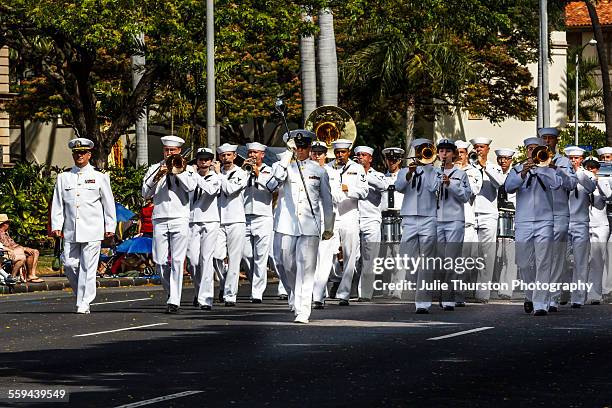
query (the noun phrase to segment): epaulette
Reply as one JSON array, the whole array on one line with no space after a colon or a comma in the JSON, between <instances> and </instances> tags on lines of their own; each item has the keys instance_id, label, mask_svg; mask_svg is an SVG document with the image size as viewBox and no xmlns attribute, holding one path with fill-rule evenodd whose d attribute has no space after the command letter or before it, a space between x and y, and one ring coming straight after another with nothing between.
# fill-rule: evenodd
<instances>
[{"instance_id":1,"label":"epaulette","mask_svg":"<svg viewBox=\"0 0 612 408\"><path fill-rule=\"evenodd\" d=\"M104 173L106 172L105 170L94 166L94 170L100 172L100 173Z\"/></svg>"}]
</instances>

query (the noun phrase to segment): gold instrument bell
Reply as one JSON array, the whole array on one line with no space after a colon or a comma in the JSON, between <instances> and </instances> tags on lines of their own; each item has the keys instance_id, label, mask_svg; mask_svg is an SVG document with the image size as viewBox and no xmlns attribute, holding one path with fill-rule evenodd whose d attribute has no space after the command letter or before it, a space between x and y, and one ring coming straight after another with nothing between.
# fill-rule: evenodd
<instances>
[{"instance_id":1,"label":"gold instrument bell","mask_svg":"<svg viewBox=\"0 0 612 408\"><path fill-rule=\"evenodd\" d=\"M552 161L553 155L551 151L549 150L547 146L538 146L534 148L531 156L535 165L538 167L548 167Z\"/></svg>"},{"instance_id":2,"label":"gold instrument bell","mask_svg":"<svg viewBox=\"0 0 612 408\"><path fill-rule=\"evenodd\" d=\"M334 158L332 143L336 140L341 139L346 139L354 142L357 134L355 122L349 114L341 108L331 105L326 105L317 108L309 115L305 122L305 129L311 131L315 134L317 140L325 143L327 147L327 158Z\"/></svg>"},{"instance_id":3,"label":"gold instrument bell","mask_svg":"<svg viewBox=\"0 0 612 408\"><path fill-rule=\"evenodd\" d=\"M408 157L404 161L413 160L414 164L420 165L424 165L431 164L437 160L437 149L433 146L427 146L427 145L415 151L416 156Z\"/></svg>"}]
</instances>

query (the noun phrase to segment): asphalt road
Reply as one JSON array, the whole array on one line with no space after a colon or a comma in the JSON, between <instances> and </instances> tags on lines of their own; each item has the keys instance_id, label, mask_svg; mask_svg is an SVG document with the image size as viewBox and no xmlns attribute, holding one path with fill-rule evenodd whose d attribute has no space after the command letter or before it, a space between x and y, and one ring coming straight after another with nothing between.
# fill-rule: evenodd
<instances>
[{"instance_id":1,"label":"asphalt road","mask_svg":"<svg viewBox=\"0 0 612 408\"><path fill-rule=\"evenodd\" d=\"M181 315L163 315L164 293L158 288L100 289L95 302L123 302L92 305L92 315L74 315L73 298L67 293L49 293L0 297L0 336L3 352L0 358L0 406L115 407L119 406L182 407L464 407L521 407L525 406L602 407L612 404L612 305L587 306L577 310L563 307L559 313L539 318L524 314L520 303L473 305L449 313L435 307L430 315L416 315L412 303L384 301L340 307L332 301L324 311L314 310L309 325L296 325L285 303L267 295L262 305L252 305L244 295L234 309L216 305L211 312L191 308L193 289L185 289ZM69 402L33 403L6 399L9 389L63 389L69 393Z\"/></svg>"}]
</instances>

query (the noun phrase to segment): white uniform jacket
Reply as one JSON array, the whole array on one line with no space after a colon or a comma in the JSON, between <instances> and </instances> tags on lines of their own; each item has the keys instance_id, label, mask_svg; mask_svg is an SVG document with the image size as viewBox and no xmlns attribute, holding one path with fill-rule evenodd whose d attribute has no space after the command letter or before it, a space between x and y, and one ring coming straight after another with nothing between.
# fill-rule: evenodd
<instances>
[{"instance_id":1,"label":"white uniform jacket","mask_svg":"<svg viewBox=\"0 0 612 408\"><path fill-rule=\"evenodd\" d=\"M338 219L352 219L358 222L359 218L359 210L358 206L359 200L365 199L368 193L368 186L365 173L363 166L349 159L344 166L337 167L335 160L326 165L338 171L340 179L340 185L344 184L348 186L348 192L342 192L344 197L338 204Z\"/></svg>"},{"instance_id":2,"label":"white uniform jacket","mask_svg":"<svg viewBox=\"0 0 612 408\"><path fill-rule=\"evenodd\" d=\"M266 186L272 175L272 168L264 163L262 163L258 176L248 175L247 186L244 192L244 200L245 214L247 215L272 216L272 200L273 198L272 193Z\"/></svg>"},{"instance_id":3,"label":"white uniform jacket","mask_svg":"<svg viewBox=\"0 0 612 408\"><path fill-rule=\"evenodd\" d=\"M211 168L206 176L201 176L196 173L197 185L194 191L190 193L190 201L191 205L190 222L196 222L200 223L211 222L220 222L219 211L217 201L217 197L220 191L221 183L220 178Z\"/></svg>"},{"instance_id":4,"label":"white uniform jacket","mask_svg":"<svg viewBox=\"0 0 612 408\"><path fill-rule=\"evenodd\" d=\"M195 189L197 184L196 175L192 166L187 166L186 170L180 174L176 175L169 174L161 178L155 186L154 181L155 176L153 174L157 173L161 163L150 166L144 178L142 190L142 194L145 199L153 198L154 207L153 212L152 219L174 219L183 218L188 220L190 216L189 193Z\"/></svg>"},{"instance_id":5,"label":"white uniform jacket","mask_svg":"<svg viewBox=\"0 0 612 408\"><path fill-rule=\"evenodd\" d=\"M475 201L476 197L480 192L483 183L482 174L478 169L470 164L467 164L467 166L461 169L467 174L470 187L471 191L471 195L468 201L464 205L464 209L465 223L468 225L476 225L475 216Z\"/></svg>"},{"instance_id":6,"label":"white uniform jacket","mask_svg":"<svg viewBox=\"0 0 612 408\"><path fill-rule=\"evenodd\" d=\"M606 200L612 198L612 190L608 179L599 178L597 182L597 189L592 194L590 210L589 216L590 220L590 227L604 226L608 226L609 222L607 217Z\"/></svg>"},{"instance_id":7,"label":"white uniform jacket","mask_svg":"<svg viewBox=\"0 0 612 408\"><path fill-rule=\"evenodd\" d=\"M460 221L464 222L465 218L464 213L464 206L469 200L472 193L467 174L457 166L450 169L445 169L444 172L450 179L450 183L448 186L441 181L438 200L437 221Z\"/></svg>"},{"instance_id":8,"label":"white uniform jacket","mask_svg":"<svg viewBox=\"0 0 612 408\"><path fill-rule=\"evenodd\" d=\"M366 175L366 179L368 186L368 193L365 199L359 200L358 205L360 220L370 220L372 219L382 221L381 211L382 195L388 187L388 183L387 180L383 174L371 168L370 168Z\"/></svg>"},{"instance_id":9,"label":"white uniform jacket","mask_svg":"<svg viewBox=\"0 0 612 408\"><path fill-rule=\"evenodd\" d=\"M595 175L581 167L576 171L576 175L578 182L576 188L570 192L569 198L570 222L589 222L589 213L591 202L591 194L596 190L597 186Z\"/></svg>"},{"instance_id":10,"label":"white uniform jacket","mask_svg":"<svg viewBox=\"0 0 612 408\"><path fill-rule=\"evenodd\" d=\"M431 216L435 217L437 214L437 197L440 186L442 174L438 167L434 167L431 165L418 166L408 182L406 176L408 172L408 168L404 168L399 171L395 185L396 190L400 192L404 195L400 213L401 216L411 216L415 215L422 216Z\"/></svg>"},{"instance_id":11,"label":"white uniform jacket","mask_svg":"<svg viewBox=\"0 0 612 408\"><path fill-rule=\"evenodd\" d=\"M524 165L520 164L510 170L505 183L505 188L508 193L516 193L516 214L515 218L516 222L553 221L553 201L552 192L562 187L562 178L558 175L556 171L548 167L544 168L537 167L529 171L524 179L519 175Z\"/></svg>"},{"instance_id":12,"label":"white uniform jacket","mask_svg":"<svg viewBox=\"0 0 612 408\"><path fill-rule=\"evenodd\" d=\"M500 166L494 163L487 161L484 168L477 167L482 176L482 186L480 192L476 195L475 202L475 214L498 214L497 195L497 189L504 184L506 176L504 175Z\"/></svg>"},{"instance_id":13,"label":"white uniform jacket","mask_svg":"<svg viewBox=\"0 0 612 408\"><path fill-rule=\"evenodd\" d=\"M562 188L553 191L553 198L554 214L557 216L565 216L569 217L569 193L576 188L577 180L575 172L568 158L556 153L551 162L557 166L556 173L563 179Z\"/></svg>"},{"instance_id":14,"label":"white uniform jacket","mask_svg":"<svg viewBox=\"0 0 612 408\"><path fill-rule=\"evenodd\" d=\"M221 225L225 225L235 223L246 223L244 200L244 191L248 183L249 175L243 170L235 165L228 170L222 169L219 175L221 182L221 186L219 196L217 201L220 213Z\"/></svg>"},{"instance_id":15,"label":"white uniform jacket","mask_svg":"<svg viewBox=\"0 0 612 408\"><path fill-rule=\"evenodd\" d=\"M403 200L403 194L395 190L395 182L399 173L399 169L398 172L394 173L389 172L385 173L385 180L388 186L386 190L382 193L381 202L381 211L391 210L395 210L399 211L401 208ZM393 186L393 206L389 208L389 189L388 191L389 186Z\"/></svg>"},{"instance_id":16,"label":"white uniform jacket","mask_svg":"<svg viewBox=\"0 0 612 408\"><path fill-rule=\"evenodd\" d=\"M51 215L51 230L63 230L64 238L67 242L84 243L103 240L105 231L115 233L116 223L116 213L115 204L108 176L94 169L91 164L81 168L73 166L70 171L64 172L58 175L53 196Z\"/></svg>"}]
</instances>

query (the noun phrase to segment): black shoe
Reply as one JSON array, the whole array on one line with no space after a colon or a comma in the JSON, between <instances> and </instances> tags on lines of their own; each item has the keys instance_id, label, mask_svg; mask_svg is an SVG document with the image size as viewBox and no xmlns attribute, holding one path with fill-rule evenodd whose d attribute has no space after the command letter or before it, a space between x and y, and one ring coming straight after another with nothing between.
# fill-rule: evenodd
<instances>
[{"instance_id":1,"label":"black shoe","mask_svg":"<svg viewBox=\"0 0 612 408\"><path fill-rule=\"evenodd\" d=\"M340 283L338 282L333 282L329 292L329 298L334 299L336 299L337 290L338 290Z\"/></svg>"},{"instance_id":2,"label":"black shoe","mask_svg":"<svg viewBox=\"0 0 612 408\"><path fill-rule=\"evenodd\" d=\"M339 302L339 306L349 306L349 300L341 299Z\"/></svg>"},{"instance_id":3,"label":"black shoe","mask_svg":"<svg viewBox=\"0 0 612 408\"><path fill-rule=\"evenodd\" d=\"M533 306L533 302L529 301L525 301L524 304L524 309L525 313L532 313L534 309Z\"/></svg>"},{"instance_id":4,"label":"black shoe","mask_svg":"<svg viewBox=\"0 0 612 408\"><path fill-rule=\"evenodd\" d=\"M208 305L201 305L200 307L200 311L201 310L209 311L212 310L212 306Z\"/></svg>"},{"instance_id":5,"label":"black shoe","mask_svg":"<svg viewBox=\"0 0 612 408\"><path fill-rule=\"evenodd\" d=\"M563 300L558 303L561 305L567 305L568 303L568 301L564 300Z\"/></svg>"},{"instance_id":6,"label":"black shoe","mask_svg":"<svg viewBox=\"0 0 612 408\"><path fill-rule=\"evenodd\" d=\"M582 305L578 303L572 303L571 306L571 308L576 309L582 308L581 307Z\"/></svg>"},{"instance_id":7,"label":"black shoe","mask_svg":"<svg viewBox=\"0 0 612 408\"><path fill-rule=\"evenodd\" d=\"M547 311L543 309L539 309L535 311L534 316L545 316L547 315Z\"/></svg>"},{"instance_id":8,"label":"black shoe","mask_svg":"<svg viewBox=\"0 0 612 408\"><path fill-rule=\"evenodd\" d=\"M558 308L554 306L550 306L548 312L558 312Z\"/></svg>"},{"instance_id":9,"label":"black shoe","mask_svg":"<svg viewBox=\"0 0 612 408\"><path fill-rule=\"evenodd\" d=\"M223 303L224 301L224 291L225 290L221 289L218 294L218 301L219 303Z\"/></svg>"},{"instance_id":10,"label":"black shoe","mask_svg":"<svg viewBox=\"0 0 612 408\"><path fill-rule=\"evenodd\" d=\"M176 305L172 304L167 304L166 310L165 313L168 314L177 314L180 312L180 308Z\"/></svg>"},{"instance_id":11,"label":"black shoe","mask_svg":"<svg viewBox=\"0 0 612 408\"><path fill-rule=\"evenodd\" d=\"M600 305L601 303L601 301L597 300L593 300L592 302L591 300L591 305Z\"/></svg>"},{"instance_id":12,"label":"black shoe","mask_svg":"<svg viewBox=\"0 0 612 408\"><path fill-rule=\"evenodd\" d=\"M193 303L193 307L198 308L200 306L198 301L197 298L198 297L194 297L193 301L192 305Z\"/></svg>"},{"instance_id":13,"label":"black shoe","mask_svg":"<svg viewBox=\"0 0 612 408\"><path fill-rule=\"evenodd\" d=\"M251 303L256 304L260 304L262 303L262 299L253 299L252 298Z\"/></svg>"},{"instance_id":14,"label":"black shoe","mask_svg":"<svg viewBox=\"0 0 612 408\"><path fill-rule=\"evenodd\" d=\"M288 295L286 294L282 294L278 296L278 299L281 300L285 301L288 300Z\"/></svg>"},{"instance_id":15,"label":"black shoe","mask_svg":"<svg viewBox=\"0 0 612 408\"><path fill-rule=\"evenodd\" d=\"M466 306L465 302L456 302L455 307L466 307Z\"/></svg>"},{"instance_id":16,"label":"black shoe","mask_svg":"<svg viewBox=\"0 0 612 408\"><path fill-rule=\"evenodd\" d=\"M429 312L427 308L417 308L416 310L416 314L428 314Z\"/></svg>"},{"instance_id":17,"label":"black shoe","mask_svg":"<svg viewBox=\"0 0 612 408\"><path fill-rule=\"evenodd\" d=\"M225 301L225 307L233 307L237 304L235 302L229 301Z\"/></svg>"},{"instance_id":18,"label":"black shoe","mask_svg":"<svg viewBox=\"0 0 612 408\"><path fill-rule=\"evenodd\" d=\"M315 301L313 305L313 309L324 309L324 304L323 302Z\"/></svg>"},{"instance_id":19,"label":"black shoe","mask_svg":"<svg viewBox=\"0 0 612 408\"><path fill-rule=\"evenodd\" d=\"M358 298L357 302L367 303L372 301L372 299L368 298Z\"/></svg>"},{"instance_id":20,"label":"black shoe","mask_svg":"<svg viewBox=\"0 0 612 408\"><path fill-rule=\"evenodd\" d=\"M455 309L455 307L453 306L444 306L443 310L446 311L454 311Z\"/></svg>"}]
</instances>

